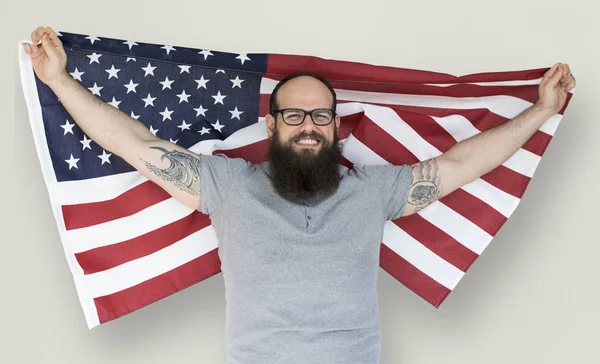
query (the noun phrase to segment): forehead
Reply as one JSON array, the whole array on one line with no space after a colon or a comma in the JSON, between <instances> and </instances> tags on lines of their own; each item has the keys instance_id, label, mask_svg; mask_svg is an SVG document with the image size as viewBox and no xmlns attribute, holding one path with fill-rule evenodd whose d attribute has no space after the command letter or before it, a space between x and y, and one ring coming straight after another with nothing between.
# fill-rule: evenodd
<instances>
[{"instance_id":1,"label":"forehead","mask_svg":"<svg viewBox=\"0 0 600 364\"><path fill-rule=\"evenodd\" d=\"M277 94L277 102L279 108L289 108L294 107L307 109L322 108L331 108L333 101L333 97L327 86L317 79L309 76L300 76L285 83L279 90Z\"/></svg>"}]
</instances>

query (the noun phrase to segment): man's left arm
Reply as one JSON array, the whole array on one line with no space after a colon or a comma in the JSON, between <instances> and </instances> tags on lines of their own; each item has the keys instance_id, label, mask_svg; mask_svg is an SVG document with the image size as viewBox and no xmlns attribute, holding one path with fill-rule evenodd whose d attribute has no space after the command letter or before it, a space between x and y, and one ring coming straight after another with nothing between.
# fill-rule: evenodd
<instances>
[{"instance_id":1,"label":"man's left arm","mask_svg":"<svg viewBox=\"0 0 600 364\"><path fill-rule=\"evenodd\" d=\"M458 143L442 155L411 166L412 176L412 183L408 193L408 200L402 216L410 215L423 209L432 203L464 185L473 181L491 171L503 163L516 153L547 120L563 108L569 91L575 87L575 81L567 64L557 63L545 73L539 87L539 98L535 104L507 122Z\"/></svg>"}]
</instances>

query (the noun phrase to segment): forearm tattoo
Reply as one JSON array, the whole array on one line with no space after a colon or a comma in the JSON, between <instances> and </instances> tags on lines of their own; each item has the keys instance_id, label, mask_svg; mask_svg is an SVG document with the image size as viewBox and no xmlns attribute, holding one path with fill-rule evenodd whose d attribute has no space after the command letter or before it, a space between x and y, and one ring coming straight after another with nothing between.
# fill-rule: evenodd
<instances>
[{"instance_id":1,"label":"forearm tattoo","mask_svg":"<svg viewBox=\"0 0 600 364\"><path fill-rule=\"evenodd\" d=\"M409 204L414 206L415 211L420 211L438 199L442 193L441 188L438 164L435 159L431 159L412 166L413 183L410 188L408 202Z\"/></svg>"},{"instance_id":2,"label":"forearm tattoo","mask_svg":"<svg viewBox=\"0 0 600 364\"><path fill-rule=\"evenodd\" d=\"M148 162L144 161L147 168L152 172L164 180L170 182L179 189L194 195L200 195L200 174L201 160L191 155L175 150L169 151L161 147L153 146L149 148L159 150L163 152L160 160L168 159L171 165L165 168L160 168Z\"/></svg>"}]
</instances>

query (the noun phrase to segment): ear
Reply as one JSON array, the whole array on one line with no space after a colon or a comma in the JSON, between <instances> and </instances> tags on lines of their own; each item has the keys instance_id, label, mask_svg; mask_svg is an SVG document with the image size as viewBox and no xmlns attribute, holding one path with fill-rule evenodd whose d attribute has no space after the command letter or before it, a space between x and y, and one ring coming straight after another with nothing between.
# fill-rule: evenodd
<instances>
[{"instance_id":1,"label":"ear","mask_svg":"<svg viewBox=\"0 0 600 364\"><path fill-rule=\"evenodd\" d=\"M339 114L336 114L335 118L335 122L336 128L338 131L339 134L339 130L341 121L341 116L340 118Z\"/></svg>"},{"instance_id":2,"label":"ear","mask_svg":"<svg viewBox=\"0 0 600 364\"><path fill-rule=\"evenodd\" d=\"M266 117L266 123L268 135L269 139L271 139L273 135L275 127L276 120L275 119L271 114L267 114Z\"/></svg>"}]
</instances>

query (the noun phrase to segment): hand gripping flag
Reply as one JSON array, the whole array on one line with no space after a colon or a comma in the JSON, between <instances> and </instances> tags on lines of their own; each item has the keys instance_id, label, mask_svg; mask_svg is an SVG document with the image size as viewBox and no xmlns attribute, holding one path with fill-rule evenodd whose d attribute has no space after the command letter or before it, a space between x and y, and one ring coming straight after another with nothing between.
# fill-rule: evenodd
<instances>
[{"instance_id":1,"label":"hand gripping flag","mask_svg":"<svg viewBox=\"0 0 600 364\"><path fill-rule=\"evenodd\" d=\"M546 69L482 73L456 77L449 74L340 61L305 56L272 54L237 54L61 32L59 36L67 53L67 71L94 95L143 123L157 136L198 153L220 153L258 163L266 160L269 142L263 117L268 113L268 98L279 79L295 71L317 71L331 81L338 96L338 111L342 118L340 136L343 143L343 164L411 164L441 155L456 143L511 119L537 101L539 84ZM207 216L180 203L117 156L97 145L78 127L52 91L35 76L29 56L25 54L19 43L21 78L35 144L60 237L89 328L125 315L219 273L218 242ZM564 108L544 124L527 143L504 164L414 215L386 223L381 247L380 266L393 277L437 308L454 288L516 208L570 101L571 93Z\"/></svg>"}]
</instances>

